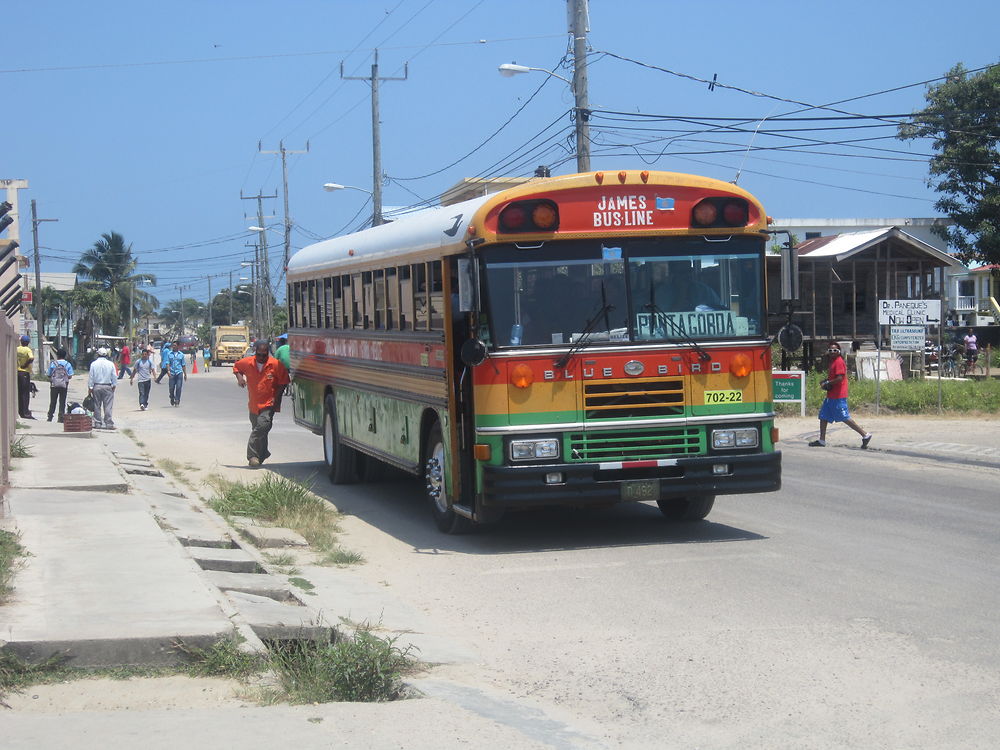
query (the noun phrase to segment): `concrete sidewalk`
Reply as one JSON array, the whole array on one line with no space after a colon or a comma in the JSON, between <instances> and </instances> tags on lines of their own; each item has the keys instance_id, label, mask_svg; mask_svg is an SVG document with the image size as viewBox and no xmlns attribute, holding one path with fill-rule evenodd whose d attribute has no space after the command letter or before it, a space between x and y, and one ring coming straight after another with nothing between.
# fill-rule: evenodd
<instances>
[{"instance_id":1,"label":"concrete sidewalk","mask_svg":"<svg viewBox=\"0 0 1000 750\"><path fill-rule=\"evenodd\" d=\"M29 555L15 579L14 599L0 609L0 646L34 662L59 653L70 665L84 667L129 664L163 664L177 662L176 641L204 647L235 631L217 596L183 548L159 526L145 494L132 492L124 471L104 438L91 433L63 433L60 423L35 420L18 433L27 444L32 457L15 460L5 498L6 516L0 523L16 528Z\"/></svg>"},{"instance_id":2,"label":"concrete sidewalk","mask_svg":"<svg viewBox=\"0 0 1000 750\"><path fill-rule=\"evenodd\" d=\"M855 421L874 435L868 451L994 468L1000 468L1000 416L993 415L962 418L914 415L870 415L854 414ZM776 422L780 435L778 447L782 449L802 447L819 437L819 425L817 416L798 417L778 417ZM818 451L845 448L860 449L860 436L844 424L830 424L827 431L827 447L809 449Z\"/></svg>"}]
</instances>

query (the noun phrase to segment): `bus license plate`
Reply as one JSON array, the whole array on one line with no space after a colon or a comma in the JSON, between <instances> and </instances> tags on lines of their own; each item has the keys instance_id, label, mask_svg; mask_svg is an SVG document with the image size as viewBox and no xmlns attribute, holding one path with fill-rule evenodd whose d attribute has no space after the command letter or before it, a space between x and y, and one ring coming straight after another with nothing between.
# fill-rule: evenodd
<instances>
[{"instance_id":1,"label":"bus license plate","mask_svg":"<svg viewBox=\"0 0 1000 750\"><path fill-rule=\"evenodd\" d=\"M704 392L705 404L718 404L743 403L743 392L740 390L715 390Z\"/></svg>"},{"instance_id":2,"label":"bus license plate","mask_svg":"<svg viewBox=\"0 0 1000 750\"><path fill-rule=\"evenodd\" d=\"M657 501L660 497L660 482L657 478L648 480L631 480L622 482L620 491L621 501Z\"/></svg>"}]
</instances>

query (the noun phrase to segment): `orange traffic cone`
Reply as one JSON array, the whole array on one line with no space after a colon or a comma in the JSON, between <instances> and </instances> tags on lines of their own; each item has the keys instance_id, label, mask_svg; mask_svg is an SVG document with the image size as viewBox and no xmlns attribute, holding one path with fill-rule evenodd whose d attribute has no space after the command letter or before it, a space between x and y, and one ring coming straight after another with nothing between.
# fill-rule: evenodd
<instances>
[{"instance_id":1,"label":"orange traffic cone","mask_svg":"<svg viewBox=\"0 0 1000 750\"><path fill-rule=\"evenodd\" d=\"M193 361L192 368L192 374L196 374L198 373L197 362L197 353L194 353L192 357Z\"/></svg>"}]
</instances>

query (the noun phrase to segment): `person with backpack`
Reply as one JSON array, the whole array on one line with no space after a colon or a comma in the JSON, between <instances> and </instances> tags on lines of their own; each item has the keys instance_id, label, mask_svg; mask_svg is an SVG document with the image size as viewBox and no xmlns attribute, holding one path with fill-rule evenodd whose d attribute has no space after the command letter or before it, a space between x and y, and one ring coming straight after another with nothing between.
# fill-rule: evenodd
<instances>
[{"instance_id":1,"label":"person with backpack","mask_svg":"<svg viewBox=\"0 0 1000 750\"><path fill-rule=\"evenodd\" d=\"M49 363L48 374L50 385L50 402L48 410L47 421L51 422L56 411L58 401L58 422L63 422L66 409L66 404L68 385L74 373L72 365L66 358L67 354L65 348L59 348L56 352L58 358Z\"/></svg>"}]
</instances>

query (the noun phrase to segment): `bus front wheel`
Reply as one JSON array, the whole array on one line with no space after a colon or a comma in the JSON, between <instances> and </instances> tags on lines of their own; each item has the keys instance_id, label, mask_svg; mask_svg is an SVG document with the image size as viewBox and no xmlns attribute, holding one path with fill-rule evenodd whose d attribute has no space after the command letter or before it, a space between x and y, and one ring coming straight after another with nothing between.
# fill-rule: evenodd
<instances>
[{"instance_id":1,"label":"bus front wheel","mask_svg":"<svg viewBox=\"0 0 1000 750\"><path fill-rule=\"evenodd\" d=\"M324 418L323 435L324 457L330 480L333 484L344 484L356 481L357 473L357 452L352 448L343 444L340 440L337 424L336 408L335 401L332 395L327 395L324 402Z\"/></svg>"},{"instance_id":2,"label":"bus front wheel","mask_svg":"<svg viewBox=\"0 0 1000 750\"><path fill-rule=\"evenodd\" d=\"M429 431L425 449L424 470L425 492L435 523L441 531L450 534L464 533L472 529L472 522L454 511L449 500L446 489L446 479L449 468L441 427L436 421Z\"/></svg>"},{"instance_id":3,"label":"bus front wheel","mask_svg":"<svg viewBox=\"0 0 1000 750\"><path fill-rule=\"evenodd\" d=\"M657 501L657 505L665 517L674 521L699 521L707 517L714 505L715 495L689 497L675 498Z\"/></svg>"}]
</instances>

